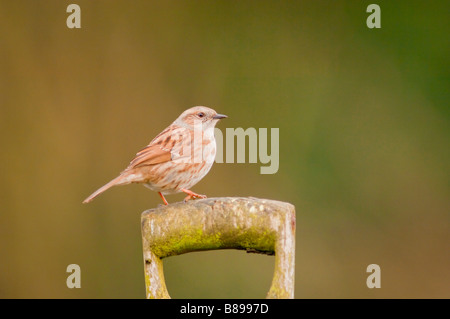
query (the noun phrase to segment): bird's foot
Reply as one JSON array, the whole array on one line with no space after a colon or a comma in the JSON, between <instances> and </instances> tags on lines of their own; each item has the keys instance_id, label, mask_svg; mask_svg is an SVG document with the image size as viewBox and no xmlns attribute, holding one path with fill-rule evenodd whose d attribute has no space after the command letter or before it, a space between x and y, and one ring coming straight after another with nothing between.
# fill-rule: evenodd
<instances>
[{"instance_id":1,"label":"bird's foot","mask_svg":"<svg viewBox=\"0 0 450 319\"><path fill-rule=\"evenodd\" d=\"M208 197L205 195L198 194L186 189L182 189L180 190L189 195L184 199L184 202L186 202L192 199L196 199L198 198L203 199Z\"/></svg>"}]
</instances>

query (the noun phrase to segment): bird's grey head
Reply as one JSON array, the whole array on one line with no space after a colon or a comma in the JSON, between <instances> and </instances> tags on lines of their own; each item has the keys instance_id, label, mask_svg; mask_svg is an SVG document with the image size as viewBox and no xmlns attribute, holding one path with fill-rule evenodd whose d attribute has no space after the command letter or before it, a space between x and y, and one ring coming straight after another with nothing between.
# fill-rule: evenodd
<instances>
[{"instance_id":1,"label":"bird's grey head","mask_svg":"<svg viewBox=\"0 0 450 319\"><path fill-rule=\"evenodd\" d=\"M219 120L228 117L225 115L219 114L214 110L210 108L203 106L195 106L183 112L177 119L174 124L187 127L193 129L197 125L202 125L202 129L205 130L209 128L214 128Z\"/></svg>"}]
</instances>

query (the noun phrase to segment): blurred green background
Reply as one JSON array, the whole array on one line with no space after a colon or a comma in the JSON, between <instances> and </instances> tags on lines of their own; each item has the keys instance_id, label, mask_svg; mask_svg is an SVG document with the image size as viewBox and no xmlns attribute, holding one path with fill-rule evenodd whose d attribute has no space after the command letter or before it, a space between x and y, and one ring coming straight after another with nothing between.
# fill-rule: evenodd
<instances>
[{"instance_id":1,"label":"blurred green background","mask_svg":"<svg viewBox=\"0 0 450 319\"><path fill-rule=\"evenodd\" d=\"M280 128L280 169L275 175L260 175L259 164L215 164L208 175L192 190L212 196L250 196L282 200L297 206L296 298L450 298L449 105L449 1L374 1L381 6L381 30L366 27L368 1L128 1L104 0L46 1L0 0L0 138L2 147L0 197L0 298L145 298L140 225L140 213L161 203L158 195L139 185L113 188L88 205L81 205L82 200L125 168L136 152L188 107L205 104L230 117L218 124L218 128ZM269 291L275 258L236 251L211 251L166 258L164 264L169 293L175 298L262 298ZM66 7L72 2L81 6L81 29L66 28ZM66 288L66 266L73 263L81 266L81 289ZM381 289L366 288L366 267L373 263L381 266ZM182 200L183 195L168 196L169 202Z\"/></svg>"}]
</instances>

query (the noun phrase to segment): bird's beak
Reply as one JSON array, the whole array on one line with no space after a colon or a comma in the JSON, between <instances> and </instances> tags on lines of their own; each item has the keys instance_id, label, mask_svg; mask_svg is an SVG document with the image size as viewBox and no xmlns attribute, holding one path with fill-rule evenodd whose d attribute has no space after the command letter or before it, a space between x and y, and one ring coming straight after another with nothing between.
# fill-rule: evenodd
<instances>
[{"instance_id":1,"label":"bird's beak","mask_svg":"<svg viewBox=\"0 0 450 319\"><path fill-rule=\"evenodd\" d=\"M217 115L213 116L213 119L220 119L227 118L227 116L222 114L215 114Z\"/></svg>"}]
</instances>

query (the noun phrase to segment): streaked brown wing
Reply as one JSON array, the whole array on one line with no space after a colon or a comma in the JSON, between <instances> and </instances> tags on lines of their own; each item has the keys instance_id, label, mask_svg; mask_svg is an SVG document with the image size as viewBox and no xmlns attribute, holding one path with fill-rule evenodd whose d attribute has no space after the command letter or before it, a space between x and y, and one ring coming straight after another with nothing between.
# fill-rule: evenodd
<instances>
[{"instance_id":1,"label":"streaked brown wing","mask_svg":"<svg viewBox=\"0 0 450 319\"><path fill-rule=\"evenodd\" d=\"M158 145L149 145L139 152L138 152L136 156L130 163L129 168L135 168L140 166L157 164L169 161L173 158L172 157L170 151L164 150Z\"/></svg>"},{"instance_id":2,"label":"streaked brown wing","mask_svg":"<svg viewBox=\"0 0 450 319\"><path fill-rule=\"evenodd\" d=\"M136 156L130 163L129 168L134 168L147 165L151 165L158 164L172 160L172 152L174 147L177 143L181 136L178 132L181 128L172 126L169 126L151 141L150 144L136 154Z\"/></svg>"}]
</instances>

